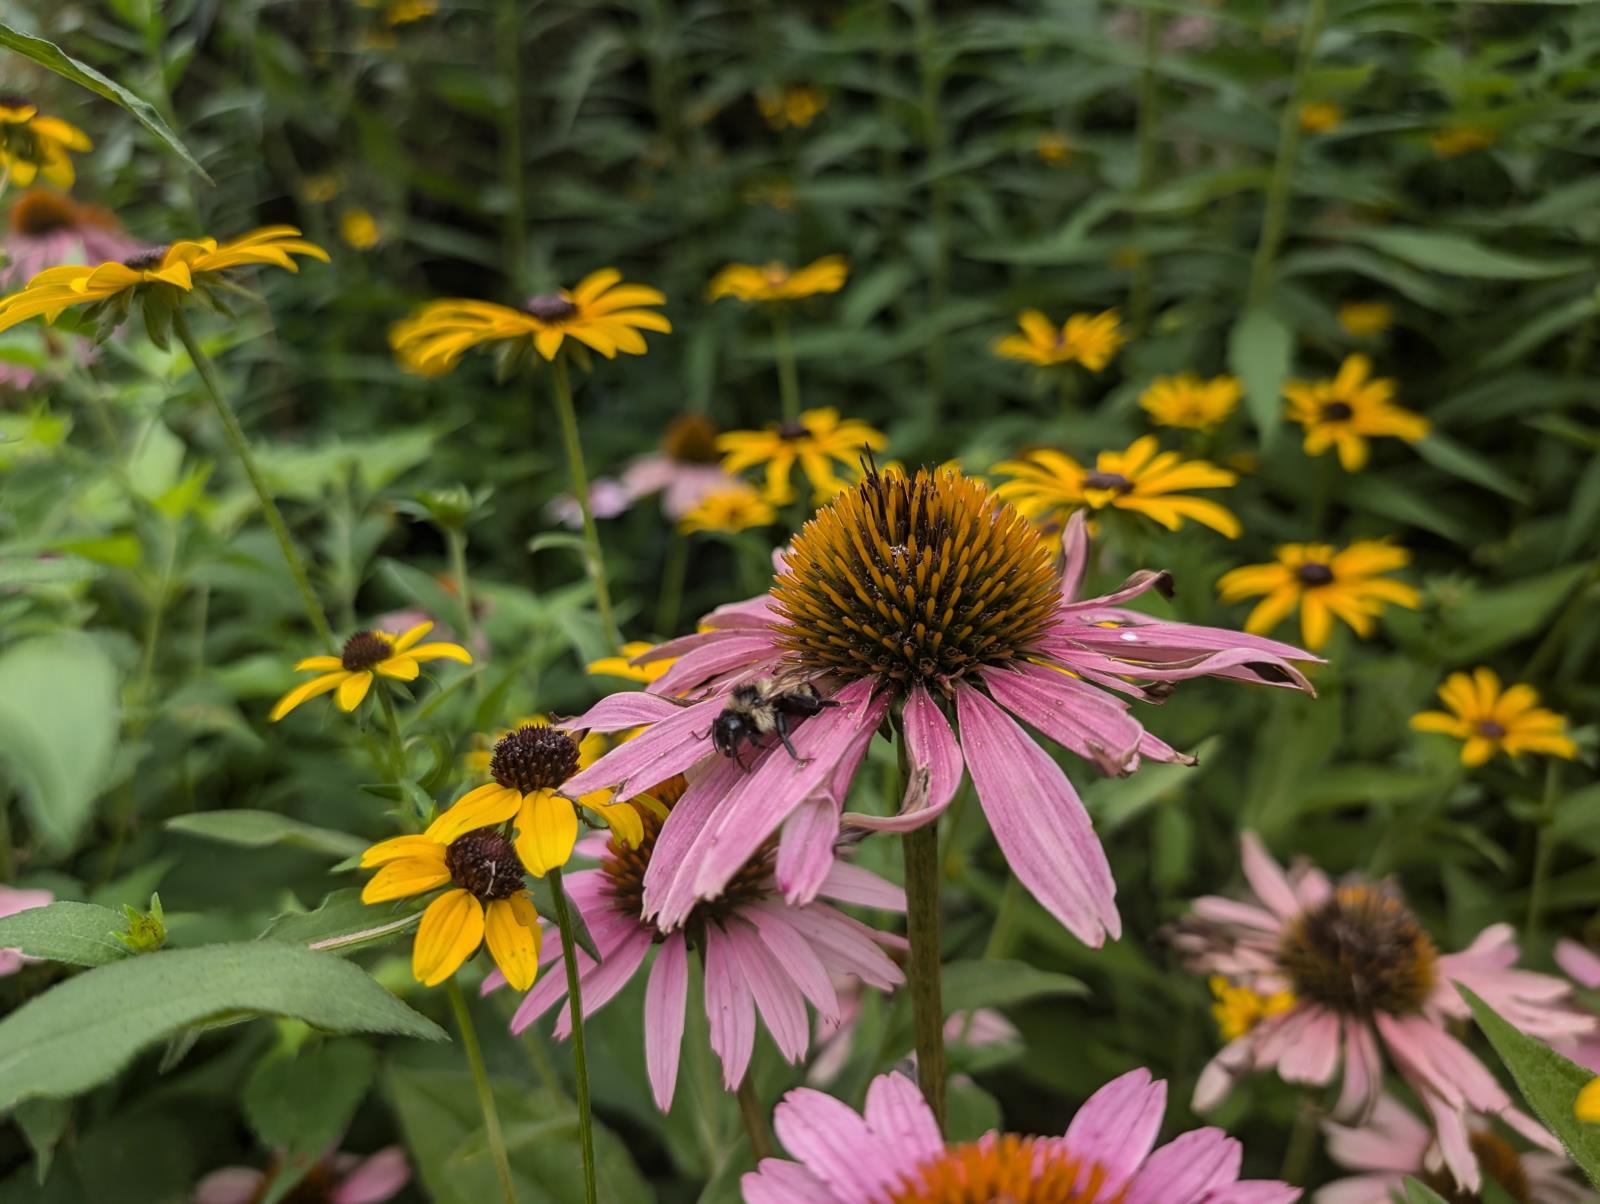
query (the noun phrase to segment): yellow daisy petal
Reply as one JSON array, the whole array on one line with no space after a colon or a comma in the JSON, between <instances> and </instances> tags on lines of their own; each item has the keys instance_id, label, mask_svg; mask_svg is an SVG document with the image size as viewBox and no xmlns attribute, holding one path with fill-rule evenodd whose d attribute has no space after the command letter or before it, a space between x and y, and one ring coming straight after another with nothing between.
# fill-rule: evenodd
<instances>
[{"instance_id":1,"label":"yellow daisy petal","mask_svg":"<svg viewBox=\"0 0 1600 1204\"><path fill-rule=\"evenodd\" d=\"M364 903L377 903L424 893L450 882L451 876L445 864L441 851L440 855L427 857L407 857L384 864L362 890L361 898Z\"/></svg>"},{"instance_id":2,"label":"yellow daisy petal","mask_svg":"<svg viewBox=\"0 0 1600 1204\"><path fill-rule=\"evenodd\" d=\"M374 679L371 670L363 670L348 675L338 686L338 692L336 697L337 705L346 712L352 711L365 699Z\"/></svg>"},{"instance_id":3,"label":"yellow daisy petal","mask_svg":"<svg viewBox=\"0 0 1600 1204\"><path fill-rule=\"evenodd\" d=\"M526 992L532 986L537 974L541 935L536 911L526 894L517 894L505 899L491 901L485 909L484 937L491 956L513 989Z\"/></svg>"},{"instance_id":4,"label":"yellow daisy petal","mask_svg":"<svg viewBox=\"0 0 1600 1204\"><path fill-rule=\"evenodd\" d=\"M413 975L422 985L433 986L450 977L477 949L483 941L485 921L482 904L465 889L456 889L446 893L429 905L424 914L416 936L413 952Z\"/></svg>"},{"instance_id":5,"label":"yellow daisy petal","mask_svg":"<svg viewBox=\"0 0 1600 1204\"><path fill-rule=\"evenodd\" d=\"M277 722L305 701L331 691L342 686L350 675L341 669L301 684L285 694L274 706L269 716L270 721Z\"/></svg>"},{"instance_id":6,"label":"yellow daisy petal","mask_svg":"<svg viewBox=\"0 0 1600 1204\"><path fill-rule=\"evenodd\" d=\"M502 823L517 814L523 797L516 790L491 782L475 788L438 816L427 829L427 838L446 846L466 832Z\"/></svg>"},{"instance_id":7,"label":"yellow daisy petal","mask_svg":"<svg viewBox=\"0 0 1600 1204\"><path fill-rule=\"evenodd\" d=\"M575 809L571 801L550 790L542 790L523 797L521 807L517 814L515 848L525 867L535 876L542 877L551 869L563 867L570 858L577 838L578 823Z\"/></svg>"}]
</instances>

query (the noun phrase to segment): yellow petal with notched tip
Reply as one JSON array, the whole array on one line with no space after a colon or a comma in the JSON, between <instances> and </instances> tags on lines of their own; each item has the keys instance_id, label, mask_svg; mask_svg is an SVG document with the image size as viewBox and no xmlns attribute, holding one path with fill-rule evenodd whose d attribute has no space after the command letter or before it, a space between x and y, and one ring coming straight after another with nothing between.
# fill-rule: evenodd
<instances>
[{"instance_id":1,"label":"yellow petal with notched tip","mask_svg":"<svg viewBox=\"0 0 1600 1204\"><path fill-rule=\"evenodd\" d=\"M423 893L450 882L450 874L442 855L408 857L386 863L363 888L361 898L364 903L378 903Z\"/></svg>"},{"instance_id":2,"label":"yellow petal with notched tip","mask_svg":"<svg viewBox=\"0 0 1600 1204\"><path fill-rule=\"evenodd\" d=\"M483 941L485 922L483 908L477 899L463 888L446 893L429 905L424 914L416 936L413 952L413 974L418 981L429 987L448 979L474 953Z\"/></svg>"},{"instance_id":3,"label":"yellow petal with notched tip","mask_svg":"<svg viewBox=\"0 0 1600 1204\"><path fill-rule=\"evenodd\" d=\"M531 987L537 974L541 937L536 910L526 894L518 894L505 899L491 901L486 908L484 934L491 956L511 986L516 990L525 991Z\"/></svg>"}]
</instances>

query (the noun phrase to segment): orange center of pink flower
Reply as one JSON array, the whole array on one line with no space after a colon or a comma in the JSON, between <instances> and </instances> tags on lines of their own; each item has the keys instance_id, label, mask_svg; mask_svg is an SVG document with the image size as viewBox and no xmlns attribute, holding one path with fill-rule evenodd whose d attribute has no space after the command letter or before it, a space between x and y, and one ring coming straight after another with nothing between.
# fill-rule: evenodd
<instances>
[{"instance_id":1,"label":"orange center of pink flower","mask_svg":"<svg viewBox=\"0 0 1600 1204\"><path fill-rule=\"evenodd\" d=\"M1077 1160L1056 1141L1007 1134L949 1147L940 1157L919 1167L889 1198L895 1204L1117 1204L1125 1194L1103 1195L1104 1170Z\"/></svg>"},{"instance_id":2,"label":"orange center of pink flower","mask_svg":"<svg viewBox=\"0 0 1600 1204\"><path fill-rule=\"evenodd\" d=\"M1298 916L1286 929L1279 946L1279 959L1298 998L1322 1005L1340 1013L1366 1017L1378 1012L1404 1016L1419 1011L1437 983L1437 950L1429 935L1394 890L1380 884L1341 887L1329 901Z\"/></svg>"}]
</instances>

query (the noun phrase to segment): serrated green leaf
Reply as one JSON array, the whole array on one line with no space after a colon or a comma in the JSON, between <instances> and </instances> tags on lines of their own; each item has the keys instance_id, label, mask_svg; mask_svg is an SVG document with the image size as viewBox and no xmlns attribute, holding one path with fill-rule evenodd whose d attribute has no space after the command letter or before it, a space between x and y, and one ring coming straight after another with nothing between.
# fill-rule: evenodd
<instances>
[{"instance_id":1,"label":"serrated green leaf","mask_svg":"<svg viewBox=\"0 0 1600 1204\"><path fill-rule=\"evenodd\" d=\"M115 910L87 903L57 901L42 907L28 909L0 919L0 948L18 948L27 956L81 966L98 966L121 960L130 955L130 950L113 935L127 929L126 919Z\"/></svg>"},{"instance_id":2,"label":"serrated green leaf","mask_svg":"<svg viewBox=\"0 0 1600 1204\"><path fill-rule=\"evenodd\" d=\"M318 827L277 813L250 809L198 812L177 816L167 821L166 828L205 839L246 847L259 847L284 844L339 858L359 856L372 842L345 833Z\"/></svg>"},{"instance_id":3,"label":"serrated green leaf","mask_svg":"<svg viewBox=\"0 0 1600 1204\"><path fill-rule=\"evenodd\" d=\"M343 954L387 942L400 936L420 922L421 912L413 903L367 905L361 902L359 887L332 892L313 911L284 913L274 918L258 938L308 946L315 949Z\"/></svg>"}]
</instances>

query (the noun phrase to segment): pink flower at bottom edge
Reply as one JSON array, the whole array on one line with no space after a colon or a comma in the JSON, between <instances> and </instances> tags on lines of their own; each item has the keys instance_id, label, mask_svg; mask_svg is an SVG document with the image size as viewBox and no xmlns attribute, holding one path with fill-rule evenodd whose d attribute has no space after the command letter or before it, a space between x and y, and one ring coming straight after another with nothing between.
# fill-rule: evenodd
<instances>
[{"instance_id":1,"label":"pink flower at bottom edge","mask_svg":"<svg viewBox=\"0 0 1600 1204\"><path fill-rule=\"evenodd\" d=\"M47 889L18 889L0 885L0 917L9 916L24 911L45 906L54 901L54 894ZM0 978L16 973L28 960L17 948L0 948Z\"/></svg>"},{"instance_id":2,"label":"pink flower at bottom edge","mask_svg":"<svg viewBox=\"0 0 1600 1204\"><path fill-rule=\"evenodd\" d=\"M1279 1182L1239 1180L1243 1147L1218 1128L1195 1129L1155 1149L1165 1109L1166 1085L1141 1068L1105 1084L1079 1109L1061 1138L1027 1138L991 1133L976 1142L947 1146L920 1092L910 1080L894 1072L873 1080L861 1115L837 1099L809 1088L792 1089L774 1111L774 1131L794 1161L769 1158L740 1180L745 1204L912 1204L956 1198L947 1189L959 1185L967 1198L986 1199L1016 1180L1056 1189L1047 1198L1092 1204L1291 1204L1301 1196L1298 1189Z\"/></svg>"},{"instance_id":3,"label":"pink flower at bottom edge","mask_svg":"<svg viewBox=\"0 0 1600 1204\"><path fill-rule=\"evenodd\" d=\"M1589 990L1600 990L1600 955L1571 939L1561 939L1554 949L1555 960L1564 972L1581 986ZM1568 1054L1574 1060L1600 1075L1600 1030L1580 1040Z\"/></svg>"},{"instance_id":4,"label":"pink flower at bottom edge","mask_svg":"<svg viewBox=\"0 0 1600 1204\"><path fill-rule=\"evenodd\" d=\"M411 1171L402 1148L391 1145L365 1158L341 1152L328 1154L316 1163L301 1181L301 1186L322 1191L328 1204L379 1204L392 1198L410 1181ZM226 1167L210 1173L196 1186L191 1204L251 1204L259 1198L275 1172L246 1167Z\"/></svg>"}]
</instances>

